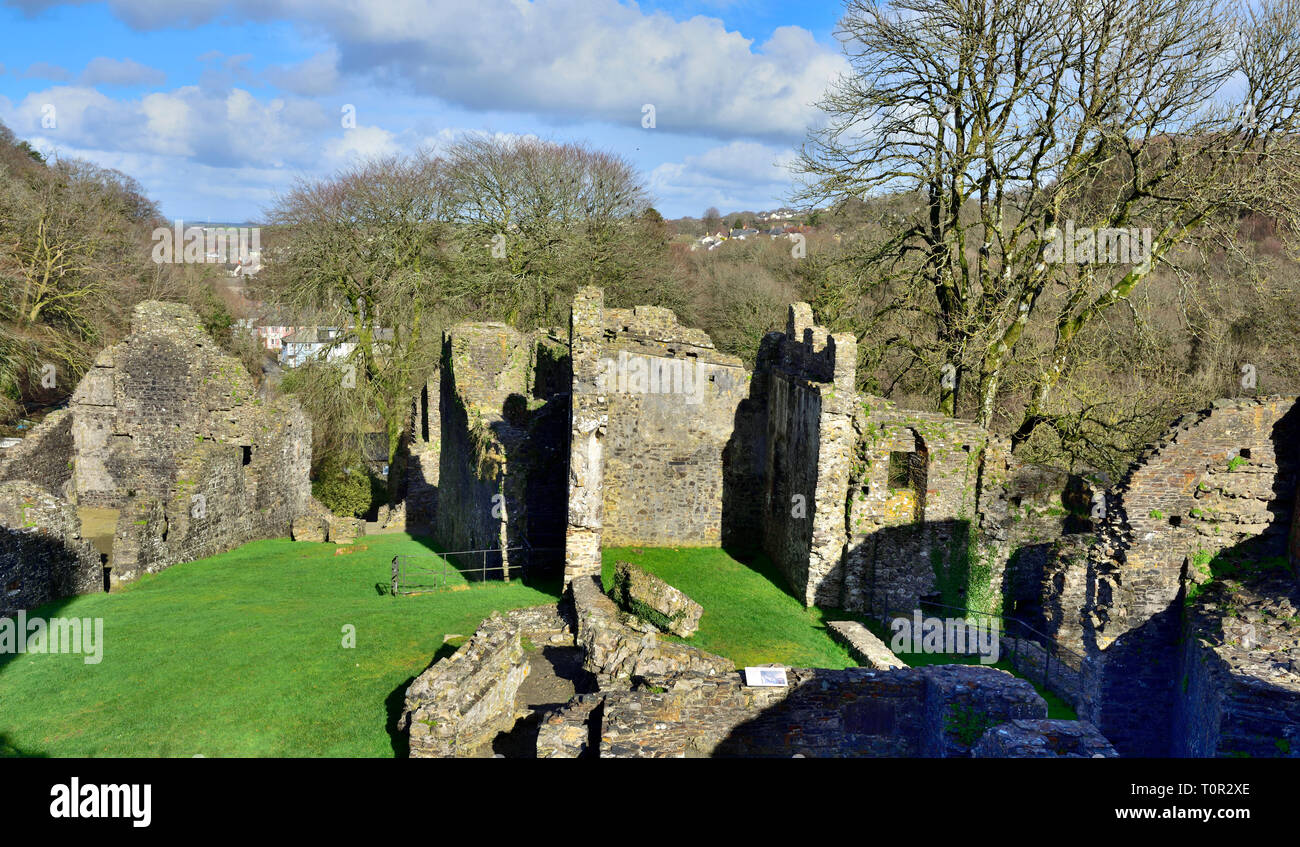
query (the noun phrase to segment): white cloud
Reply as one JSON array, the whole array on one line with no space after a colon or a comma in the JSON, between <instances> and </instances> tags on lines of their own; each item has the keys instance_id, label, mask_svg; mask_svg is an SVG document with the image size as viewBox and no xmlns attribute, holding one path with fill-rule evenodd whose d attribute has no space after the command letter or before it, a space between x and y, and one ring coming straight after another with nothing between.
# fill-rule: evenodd
<instances>
[{"instance_id":1,"label":"white cloud","mask_svg":"<svg viewBox=\"0 0 1300 847\"><path fill-rule=\"evenodd\" d=\"M318 96L331 93L337 89L339 80L338 63L338 51L332 49L316 55L301 63L294 65L279 65L268 68L265 74L268 81L277 87L301 96Z\"/></svg>"},{"instance_id":2,"label":"white cloud","mask_svg":"<svg viewBox=\"0 0 1300 847\"><path fill-rule=\"evenodd\" d=\"M653 194L667 205L675 206L694 202L701 208L691 213L697 215L712 204L724 210L759 210L784 205L792 184L791 168L796 158L794 149L746 141L734 141L685 158L680 162L669 162L658 166L649 174L648 185Z\"/></svg>"},{"instance_id":3,"label":"white cloud","mask_svg":"<svg viewBox=\"0 0 1300 847\"><path fill-rule=\"evenodd\" d=\"M99 57L90 61L81 74L80 81L83 85L133 86L137 85L158 86L165 83L166 74L160 70L147 66L128 58L120 60L104 57Z\"/></svg>"},{"instance_id":4,"label":"white cloud","mask_svg":"<svg viewBox=\"0 0 1300 847\"><path fill-rule=\"evenodd\" d=\"M290 99L259 100L246 90L236 88L216 93L197 86L186 86L167 92L155 92L133 100L112 99L94 89L77 86L59 86L30 94L18 103L0 112L0 118L19 135L43 135L61 146L116 152L192 157L212 167L278 166L312 166L319 158L319 135L332 126L322 107L308 100ZM52 128L41 125L44 105L55 106L56 125Z\"/></svg>"},{"instance_id":5,"label":"white cloud","mask_svg":"<svg viewBox=\"0 0 1300 847\"><path fill-rule=\"evenodd\" d=\"M71 79L71 73L63 67L46 62L41 61L30 64L21 76L27 78L46 79L61 82Z\"/></svg>"},{"instance_id":6,"label":"white cloud","mask_svg":"<svg viewBox=\"0 0 1300 847\"><path fill-rule=\"evenodd\" d=\"M339 167L361 161L399 153L404 149L391 132L377 127L358 126L352 129L342 130L340 136L328 140L321 149L324 163L335 169Z\"/></svg>"},{"instance_id":7,"label":"white cloud","mask_svg":"<svg viewBox=\"0 0 1300 847\"><path fill-rule=\"evenodd\" d=\"M724 26L720 19L698 16L682 21L611 0L478 0L392 0L382 3L357 3L352 0L208 0L177 5L165 0L110 0L109 6L132 27L154 30L193 25L217 19L288 20L334 41L338 72L372 77L471 109L544 113L568 120L600 120L632 126L640 124L642 104L655 104L658 130L730 137L760 137L788 142L800 137L816 116L812 105L847 64L834 48L819 44L807 30L792 26L778 28L761 46ZM329 53L294 68L277 69L288 90L312 91L310 71L321 71L319 86L328 84ZM54 5L56 0L27 0L26 6Z\"/></svg>"}]
</instances>

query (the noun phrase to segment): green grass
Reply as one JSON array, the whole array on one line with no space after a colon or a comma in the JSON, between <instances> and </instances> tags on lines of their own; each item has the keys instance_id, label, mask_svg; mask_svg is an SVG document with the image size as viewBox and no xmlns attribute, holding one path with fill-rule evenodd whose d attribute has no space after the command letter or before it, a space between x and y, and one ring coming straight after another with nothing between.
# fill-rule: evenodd
<instances>
[{"instance_id":1,"label":"green grass","mask_svg":"<svg viewBox=\"0 0 1300 847\"><path fill-rule=\"evenodd\" d=\"M689 643L734 661L738 667L775 662L794 667L846 668L858 666L847 650L831 638L826 626L829 621L855 619L865 624L888 644L888 634L877 622L839 610L808 609L785 589L782 576L765 557L759 556L747 564L716 548L620 548L603 550L602 580L607 589L613 586L614 565L618 560L637 564L687 594L705 609L698 632L688 640L668 638ZM940 664L978 664L978 656L899 653L899 658L912 667ZM1029 679L1047 703L1049 718L1077 719L1073 709L1061 699ZM991 665L1019 676L1008 659Z\"/></svg>"},{"instance_id":2,"label":"green grass","mask_svg":"<svg viewBox=\"0 0 1300 847\"><path fill-rule=\"evenodd\" d=\"M847 650L831 639L825 625L829 619L821 609L807 609L782 587L778 573L766 559L761 557L747 565L718 548L619 548L603 550L603 581L607 589L613 584L614 563L623 560L646 569L688 595L705 608L698 632L685 642L730 659L740 667L776 662L795 667L845 668L857 666Z\"/></svg>"},{"instance_id":3,"label":"green grass","mask_svg":"<svg viewBox=\"0 0 1300 847\"><path fill-rule=\"evenodd\" d=\"M424 542L400 533L359 539L368 549L337 557L334 545L273 540L256 542L206 560L182 564L144 578L115 593L68 598L29 613L34 616L104 618L103 662L87 666L79 655L0 655L0 755L99 756L403 756L406 739L393 728L406 686L442 649L445 634L469 635L490 612L555 601L559 583L530 587L518 582L468 585L456 575L464 589L397 598L380 594L376 586L388 586L393 555L431 553ZM342 647L344 625L355 626L356 648Z\"/></svg>"}]
</instances>

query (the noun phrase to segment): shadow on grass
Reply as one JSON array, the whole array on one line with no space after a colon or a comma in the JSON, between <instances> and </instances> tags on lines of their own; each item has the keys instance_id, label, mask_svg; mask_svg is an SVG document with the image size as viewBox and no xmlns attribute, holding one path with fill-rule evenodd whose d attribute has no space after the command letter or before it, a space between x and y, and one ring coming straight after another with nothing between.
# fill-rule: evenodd
<instances>
[{"instance_id":1,"label":"shadow on grass","mask_svg":"<svg viewBox=\"0 0 1300 847\"><path fill-rule=\"evenodd\" d=\"M387 716L386 729L395 758L409 758L409 736L407 731L399 729L398 725L405 709L406 692L418 676L412 676L395 688L385 700ZM463 641L458 639L454 642L446 642L440 646L424 670L455 653Z\"/></svg>"},{"instance_id":2,"label":"shadow on grass","mask_svg":"<svg viewBox=\"0 0 1300 847\"><path fill-rule=\"evenodd\" d=\"M387 716L386 730L389 736L394 758L402 759L409 758L409 741L408 732L398 729L398 724L404 711L406 691L417 677L410 677L402 683L389 694L385 701Z\"/></svg>"},{"instance_id":3,"label":"shadow on grass","mask_svg":"<svg viewBox=\"0 0 1300 847\"><path fill-rule=\"evenodd\" d=\"M49 602L37 608L26 612L27 621L38 618L48 621L53 618L62 617L61 612L75 601L76 596L62 598ZM0 674L2 674L7 665L17 659L20 654L13 652L0 652ZM18 623L17 615L12 617L16 637L16 630ZM4 741L1 736L0 741Z\"/></svg>"},{"instance_id":4,"label":"shadow on grass","mask_svg":"<svg viewBox=\"0 0 1300 847\"><path fill-rule=\"evenodd\" d=\"M733 559L761 576L783 593L802 604L804 599L796 595L789 585L784 575L777 566L765 553L749 548L736 545L723 546L724 552Z\"/></svg>"}]
</instances>

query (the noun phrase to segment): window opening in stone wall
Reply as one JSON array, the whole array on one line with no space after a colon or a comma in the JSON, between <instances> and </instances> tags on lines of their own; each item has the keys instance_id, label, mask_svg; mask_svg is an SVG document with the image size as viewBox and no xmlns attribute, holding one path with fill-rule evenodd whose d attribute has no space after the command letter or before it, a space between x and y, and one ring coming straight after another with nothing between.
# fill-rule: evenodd
<instances>
[{"instance_id":1,"label":"window opening in stone wall","mask_svg":"<svg viewBox=\"0 0 1300 847\"><path fill-rule=\"evenodd\" d=\"M241 446L242 456L242 465L247 467L251 462L251 446Z\"/></svg>"},{"instance_id":2,"label":"window opening in stone wall","mask_svg":"<svg viewBox=\"0 0 1300 847\"><path fill-rule=\"evenodd\" d=\"M421 414L421 431L422 441L427 443L430 439L429 418L429 395L427 383L421 390L420 404Z\"/></svg>"},{"instance_id":3,"label":"window opening in stone wall","mask_svg":"<svg viewBox=\"0 0 1300 847\"><path fill-rule=\"evenodd\" d=\"M888 485L891 492L910 490L913 494L914 508L913 513L915 522L919 523L924 521L925 496L928 484L928 451L922 447L916 451L891 451L889 456Z\"/></svg>"},{"instance_id":4,"label":"window opening in stone wall","mask_svg":"<svg viewBox=\"0 0 1300 847\"><path fill-rule=\"evenodd\" d=\"M906 489L910 487L910 465L909 458L911 454L903 451L891 451L889 455L888 482L889 489L894 490Z\"/></svg>"}]
</instances>

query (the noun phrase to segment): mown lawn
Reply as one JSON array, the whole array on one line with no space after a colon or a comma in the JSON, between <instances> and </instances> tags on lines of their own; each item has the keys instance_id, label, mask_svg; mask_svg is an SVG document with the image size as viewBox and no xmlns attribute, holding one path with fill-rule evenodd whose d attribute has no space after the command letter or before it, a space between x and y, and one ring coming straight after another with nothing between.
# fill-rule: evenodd
<instances>
[{"instance_id":1,"label":"mown lawn","mask_svg":"<svg viewBox=\"0 0 1300 847\"><path fill-rule=\"evenodd\" d=\"M857 666L850 653L831 638L826 626L829 621L854 619L863 622L888 644L888 634L877 622L838 610L807 609L785 589L783 579L766 557L759 556L744 564L724 550L713 548L616 548L603 551L603 581L607 589L611 586L616 561L629 561L655 574L699 602L705 610L697 633L685 642L733 660L739 667L775 662L794 667L844 668ZM979 663L976 656L901 653L898 658L911 666ZM1076 719L1069 704L1034 683L1047 703L1050 718ZM1009 662L1002 660L992 666L1015 673Z\"/></svg>"},{"instance_id":2,"label":"mown lawn","mask_svg":"<svg viewBox=\"0 0 1300 847\"><path fill-rule=\"evenodd\" d=\"M627 561L646 569L690 596L705 608L698 632L686 642L734 661L740 667L776 662L795 667L845 668L857 666L849 653L829 636L825 621L838 619L816 608L808 609L785 590L776 571L765 558L759 557L749 564L741 563L724 550L715 548L616 548L603 550L603 580L607 589L611 586L615 562Z\"/></svg>"},{"instance_id":3,"label":"mown lawn","mask_svg":"<svg viewBox=\"0 0 1300 847\"><path fill-rule=\"evenodd\" d=\"M402 534L363 537L351 555L335 555L336 546L277 540L253 542L228 553L147 576L116 593L68 598L29 613L37 617L104 618L103 661L88 666L79 655L0 655L0 755L97 756L392 756L405 754L405 738L392 732L408 680L428 666L447 634L468 634L491 612L555 601L559 582L531 587L518 582L459 583L460 590L397 598L379 593L389 582L392 556L432 552L424 542ZM343 647L345 625L355 626L355 648Z\"/></svg>"}]
</instances>

